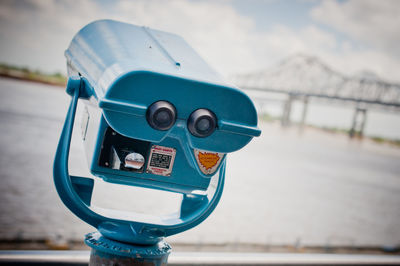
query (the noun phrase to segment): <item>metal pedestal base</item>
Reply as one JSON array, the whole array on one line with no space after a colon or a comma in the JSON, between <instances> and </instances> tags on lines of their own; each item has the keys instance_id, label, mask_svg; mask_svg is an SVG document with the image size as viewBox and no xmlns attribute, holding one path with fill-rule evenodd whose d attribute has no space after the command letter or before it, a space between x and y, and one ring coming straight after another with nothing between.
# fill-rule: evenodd
<instances>
[{"instance_id":1,"label":"metal pedestal base","mask_svg":"<svg viewBox=\"0 0 400 266\"><path fill-rule=\"evenodd\" d=\"M119 242L105 238L98 232L90 233L85 236L85 242L91 249L89 266L100 265L109 266L113 265L124 266L133 265L160 266L167 265L168 256L172 250L169 244L163 241L151 246L144 245L142 246Z\"/></svg>"}]
</instances>

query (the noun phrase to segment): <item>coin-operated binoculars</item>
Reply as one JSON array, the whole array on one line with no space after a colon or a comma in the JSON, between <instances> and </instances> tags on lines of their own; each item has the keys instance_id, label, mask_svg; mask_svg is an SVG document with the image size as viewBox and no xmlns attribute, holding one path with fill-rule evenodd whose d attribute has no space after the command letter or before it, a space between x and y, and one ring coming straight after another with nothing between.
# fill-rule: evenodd
<instances>
[{"instance_id":1,"label":"coin-operated binoculars","mask_svg":"<svg viewBox=\"0 0 400 266\"><path fill-rule=\"evenodd\" d=\"M257 114L253 104L247 96L236 88L224 82L183 39L176 35L160 31L109 20L101 20L87 25L74 37L66 53L69 78L66 91L72 98L58 146L54 164L54 180L59 196L67 207L78 217L96 228L98 232L87 235L85 241L92 249L91 264L103 259L134 260L150 261L156 264L166 263L170 248L163 238L192 228L207 218L217 205L223 190L226 160L226 154L240 149L261 132L257 127ZM182 195L180 209L176 214L163 217L129 213L101 215L91 205L91 198L95 180L88 177L69 176L68 161L71 138L78 99L82 100L85 104L81 128L83 141L91 174L107 182L174 192ZM216 181L216 186L209 185L212 178Z\"/></svg>"}]
</instances>

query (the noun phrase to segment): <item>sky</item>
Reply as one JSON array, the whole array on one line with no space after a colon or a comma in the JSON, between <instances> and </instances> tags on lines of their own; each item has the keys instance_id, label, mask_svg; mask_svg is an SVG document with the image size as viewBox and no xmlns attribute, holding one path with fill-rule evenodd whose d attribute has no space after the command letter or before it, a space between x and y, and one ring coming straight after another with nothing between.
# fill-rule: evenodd
<instances>
[{"instance_id":1,"label":"sky","mask_svg":"<svg viewBox=\"0 0 400 266\"><path fill-rule=\"evenodd\" d=\"M132 1L119 0L115 1L97 0L80 1L74 0L22 0L18 1L0 0L0 62L29 67L49 72L59 71L66 74L66 63L64 53L75 33L89 22L99 19L113 19L138 25L143 25L181 35L208 63L224 76L252 72L270 68L285 58L298 54L303 54L318 57L334 69L347 75L356 75L361 72L370 71L388 81L400 82L400 48L400 1L392 0L357 0L353 1L317 0L294 0L290 1L266 0L224 0L206 1L184 0L158 1L154 0Z\"/></svg>"}]
</instances>

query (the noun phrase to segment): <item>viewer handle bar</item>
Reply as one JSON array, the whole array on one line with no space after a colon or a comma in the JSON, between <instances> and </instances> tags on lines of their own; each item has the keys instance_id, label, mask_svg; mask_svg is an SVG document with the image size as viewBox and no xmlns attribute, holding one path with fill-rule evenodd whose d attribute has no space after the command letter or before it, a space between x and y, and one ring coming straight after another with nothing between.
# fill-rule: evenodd
<instances>
[{"instance_id":1,"label":"viewer handle bar","mask_svg":"<svg viewBox=\"0 0 400 266\"><path fill-rule=\"evenodd\" d=\"M54 163L53 171L54 181L58 194L65 205L75 214L79 217L87 217L89 218L84 220L96 228L102 221L102 217L89 209L76 192L72 184L68 169L68 163L69 153L77 104L82 90L83 90L83 81L78 77L68 79L67 91L72 97L71 101L63 127L59 142L57 148Z\"/></svg>"}]
</instances>

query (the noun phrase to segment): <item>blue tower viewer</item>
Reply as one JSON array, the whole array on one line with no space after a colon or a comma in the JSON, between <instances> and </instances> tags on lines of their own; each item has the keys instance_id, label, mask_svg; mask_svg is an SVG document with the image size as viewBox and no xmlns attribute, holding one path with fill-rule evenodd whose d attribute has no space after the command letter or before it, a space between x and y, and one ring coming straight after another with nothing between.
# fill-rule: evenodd
<instances>
[{"instance_id":1,"label":"blue tower viewer","mask_svg":"<svg viewBox=\"0 0 400 266\"><path fill-rule=\"evenodd\" d=\"M234 86L226 82L212 69L201 58L181 37L173 34L110 20L100 20L87 25L76 34L66 52L69 79L66 90L72 98L58 146L54 163L54 181L60 197L65 205L82 220L95 227L99 232L87 235L86 242L100 258L105 254L125 257L157 257L166 259L170 247L162 238L190 229L205 220L215 208L222 194L225 176L226 154L240 149L261 133L257 126L257 113L251 100ZM90 177L69 176L68 157L77 104L79 99L85 103L81 129L87 159L91 173L107 182L179 193L182 197L180 209L174 214L163 216L144 216L134 213L111 212L108 216L101 215L90 205L95 180ZM211 185L214 179L217 186Z\"/></svg>"}]
</instances>

